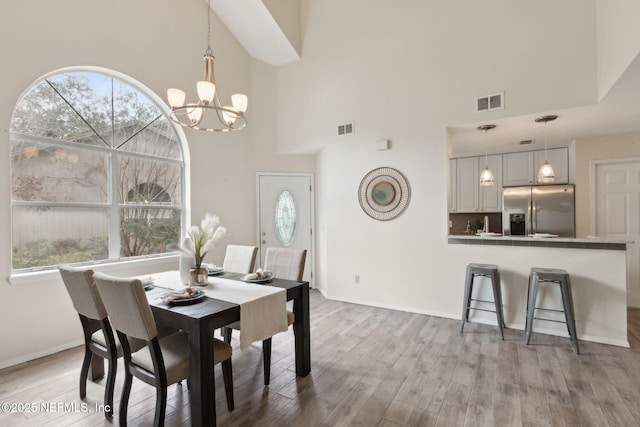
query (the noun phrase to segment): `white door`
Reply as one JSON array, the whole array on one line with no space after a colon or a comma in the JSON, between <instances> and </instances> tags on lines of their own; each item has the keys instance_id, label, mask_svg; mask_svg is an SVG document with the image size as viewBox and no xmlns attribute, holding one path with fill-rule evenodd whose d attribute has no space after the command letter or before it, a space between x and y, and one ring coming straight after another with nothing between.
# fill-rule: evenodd
<instances>
[{"instance_id":1,"label":"white door","mask_svg":"<svg viewBox=\"0 0 640 427\"><path fill-rule=\"evenodd\" d=\"M314 287L313 220L313 177L309 174L293 174L257 173L258 223L257 228L260 266L264 265L264 258L267 247L287 247L303 249L307 250L303 280L310 282L310 287Z\"/></svg>"},{"instance_id":2,"label":"white door","mask_svg":"<svg viewBox=\"0 0 640 427\"><path fill-rule=\"evenodd\" d=\"M635 242L627 245L627 305L634 307L640 307L640 160L629 162L601 163L596 165L596 236L633 241Z\"/></svg>"}]
</instances>

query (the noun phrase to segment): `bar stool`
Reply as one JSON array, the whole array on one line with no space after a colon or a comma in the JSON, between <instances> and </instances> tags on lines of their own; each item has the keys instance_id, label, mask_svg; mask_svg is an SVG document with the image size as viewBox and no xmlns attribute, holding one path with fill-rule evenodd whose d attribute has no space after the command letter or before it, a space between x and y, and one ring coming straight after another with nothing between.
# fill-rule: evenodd
<instances>
[{"instance_id":1,"label":"bar stool","mask_svg":"<svg viewBox=\"0 0 640 427\"><path fill-rule=\"evenodd\" d=\"M561 323L566 323L573 348L576 354L579 354L579 349L576 330L570 278L569 274L564 270L558 269L532 268L530 273L529 280L527 304L527 313L525 331L526 344L529 344L533 321L535 319L543 320ZM552 283L559 284L563 302L563 310L549 309L536 307L538 289L540 283ZM564 312L565 316L565 322L557 320L541 318L535 317L535 309L546 311Z\"/></svg>"},{"instance_id":2,"label":"bar stool","mask_svg":"<svg viewBox=\"0 0 640 427\"><path fill-rule=\"evenodd\" d=\"M462 313L461 334L463 330L465 322L468 322L469 313L471 309L496 313L498 326L500 331L501 338L504 340L503 328L506 327L504 323L504 318L502 308L501 285L499 271L497 265L472 263L467 265L466 272L465 289ZM472 295L474 280L476 276L488 277L491 281L494 299L494 301L490 301L473 299ZM472 301L495 304L495 310L491 310L472 306L470 305Z\"/></svg>"}]
</instances>

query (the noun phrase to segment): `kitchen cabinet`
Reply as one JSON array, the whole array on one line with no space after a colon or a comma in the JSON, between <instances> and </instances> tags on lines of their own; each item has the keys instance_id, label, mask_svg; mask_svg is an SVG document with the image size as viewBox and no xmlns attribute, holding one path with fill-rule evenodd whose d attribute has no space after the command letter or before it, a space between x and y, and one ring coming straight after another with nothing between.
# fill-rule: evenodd
<instances>
[{"instance_id":1,"label":"kitchen cabinet","mask_svg":"<svg viewBox=\"0 0 640 427\"><path fill-rule=\"evenodd\" d=\"M450 212L468 213L469 212L501 212L502 184L502 155L493 155L487 157L486 163L494 174L495 184L492 186L482 187L479 185L480 173L485 167L485 156L454 159L450 160L451 188Z\"/></svg>"},{"instance_id":2,"label":"kitchen cabinet","mask_svg":"<svg viewBox=\"0 0 640 427\"><path fill-rule=\"evenodd\" d=\"M538 170L545 160L545 154L544 150L533 151L503 154L503 186L538 185L537 178ZM547 158L554 171L556 178L552 184L565 184L569 183L568 157L568 148L547 149Z\"/></svg>"}]
</instances>

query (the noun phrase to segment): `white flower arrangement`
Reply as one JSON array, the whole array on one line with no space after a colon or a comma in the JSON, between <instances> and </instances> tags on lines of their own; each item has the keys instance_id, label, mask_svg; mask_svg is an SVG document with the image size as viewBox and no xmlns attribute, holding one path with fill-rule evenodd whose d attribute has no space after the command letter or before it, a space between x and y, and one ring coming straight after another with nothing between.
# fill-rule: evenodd
<instances>
[{"instance_id":1,"label":"white flower arrangement","mask_svg":"<svg viewBox=\"0 0 640 427\"><path fill-rule=\"evenodd\" d=\"M194 258L194 267L200 268L203 260L209 250L213 249L219 240L227 234L227 229L220 225L220 220L218 216L206 213L202 221L200 226L192 226L186 231L190 239L186 242L184 247L176 244L171 246L170 248L184 254Z\"/></svg>"}]
</instances>

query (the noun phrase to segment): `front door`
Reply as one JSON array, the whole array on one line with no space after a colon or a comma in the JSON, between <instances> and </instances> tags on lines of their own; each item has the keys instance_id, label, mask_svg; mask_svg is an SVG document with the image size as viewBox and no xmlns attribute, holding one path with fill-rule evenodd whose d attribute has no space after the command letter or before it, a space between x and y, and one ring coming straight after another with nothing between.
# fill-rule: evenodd
<instances>
[{"instance_id":1,"label":"front door","mask_svg":"<svg viewBox=\"0 0 640 427\"><path fill-rule=\"evenodd\" d=\"M601 237L633 241L634 243L627 244L627 305L634 307L640 307L640 160L633 161L605 162L596 165L596 236Z\"/></svg>"},{"instance_id":2,"label":"front door","mask_svg":"<svg viewBox=\"0 0 640 427\"><path fill-rule=\"evenodd\" d=\"M258 221L257 228L260 266L264 265L265 252L267 247L285 247L307 249L303 280L308 281L311 287L314 287L313 278L314 261L313 246L313 176L309 174L265 173L257 173Z\"/></svg>"}]
</instances>

